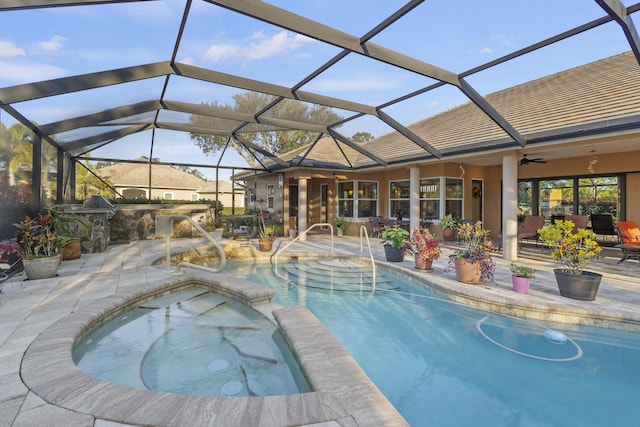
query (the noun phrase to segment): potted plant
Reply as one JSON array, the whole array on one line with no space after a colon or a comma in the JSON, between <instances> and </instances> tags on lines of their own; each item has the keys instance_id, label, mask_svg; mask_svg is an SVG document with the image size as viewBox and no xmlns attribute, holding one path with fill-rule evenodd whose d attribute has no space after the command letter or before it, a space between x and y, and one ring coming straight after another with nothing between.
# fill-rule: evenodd
<instances>
[{"instance_id":1,"label":"potted plant","mask_svg":"<svg viewBox=\"0 0 640 427\"><path fill-rule=\"evenodd\" d=\"M337 234L338 236L342 236L344 232L344 230L347 226L349 222L345 220L344 216L337 216L334 221L337 229Z\"/></svg>"},{"instance_id":2,"label":"potted plant","mask_svg":"<svg viewBox=\"0 0 640 427\"><path fill-rule=\"evenodd\" d=\"M269 219L265 220L266 213L260 212L258 215L259 248L261 251L268 252L272 250L273 243L275 239L275 225L271 223Z\"/></svg>"},{"instance_id":3,"label":"potted plant","mask_svg":"<svg viewBox=\"0 0 640 427\"><path fill-rule=\"evenodd\" d=\"M409 242L405 246L405 254L411 254L415 255L415 268L421 270L428 270L431 268L433 260L437 260L441 256L441 251L438 238L430 233L428 229L421 230L417 228L413 228L411 233Z\"/></svg>"},{"instance_id":4,"label":"potted plant","mask_svg":"<svg viewBox=\"0 0 640 427\"><path fill-rule=\"evenodd\" d=\"M402 262L404 259L405 246L410 235L408 231L396 225L395 226L387 227L381 232L380 236L382 240L381 243L384 247L385 251L386 260L392 262Z\"/></svg>"},{"instance_id":5,"label":"potted plant","mask_svg":"<svg viewBox=\"0 0 640 427\"><path fill-rule=\"evenodd\" d=\"M539 230L540 238L552 249L551 256L556 262L564 266L564 268L554 270L557 284L561 295L573 299L589 301L595 300L602 277L600 274L583 270L592 260L599 257L602 250L596 240L596 234L591 230L579 228L574 231L574 223L570 221L558 220L553 224L547 225Z\"/></svg>"},{"instance_id":6,"label":"potted plant","mask_svg":"<svg viewBox=\"0 0 640 427\"><path fill-rule=\"evenodd\" d=\"M492 257L493 245L489 236L489 230L483 229L481 220L473 224L466 223L459 225L457 231L459 236L464 243L466 247L457 250L449 256L449 269L453 268L456 273L456 279L461 282L466 283L475 284L483 282L493 282L496 264Z\"/></svg>"},{"instance_id":7,"label":"potted plant","mask_svg":"<svg viewBox=\"0 0 640 427\"><path fill-rule=\"evenodd\" d=\"M32 218L28 216L20 223L13 225L17 227L16 241L26 275L30 279L39 279L52 277L57 274L57 270L61 260L61 252L64 245L68 242L68 238L57 234L54 227L54 218L49 214L41 215L37 218Z\"/></svg>"},{"instance_id":8,"label":"potted plant","mask_svg":"<svg viewBox=\"0 0 640 427\"><path fill-rule=\"evenodd\" d=\"M514 291L520 293L528 293L529 288L530 284L530 280L535 277L537 270L526 266L520 265L516 263L511 263L510 268L512 275L512 286Z\"/></svg>"},{"instance_id":9,"label":"potted plant","mask_svg":"<svg viewBox=\"0 0 640 427\"><path fill-rule=\"evenodd\" d=\"M440 226L442 230L444 238L449 238L453 236L455 230L458 226L458 221L454 218L452 214L446 214L440 221Z\"/></svg>"},{"instance_id":10,"label":"potted plant","mask_svg":"<svg viewBox=\"0 0 640 427\"><path fill-rule=\"evenodd\" d=\"M71 213L61 212L54 208L48 208L47 212L52 218L52 226L56 234L67 239L67 243L63 246L62 259L65 260L78 259L81 255L81 240L88 229L88 225L77 216Z\"/></svg>"}]
</instances>

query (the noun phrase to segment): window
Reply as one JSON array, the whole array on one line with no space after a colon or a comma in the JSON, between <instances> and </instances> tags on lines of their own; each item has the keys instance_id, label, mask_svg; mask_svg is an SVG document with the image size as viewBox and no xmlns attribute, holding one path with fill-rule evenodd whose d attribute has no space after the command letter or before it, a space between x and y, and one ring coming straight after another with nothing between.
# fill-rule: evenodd
<instances>
[{"instance_id":1,"label":"window","mask_svg":"<svg viewBox=\"0 0 640 427\"><path fill-rule=\"evenodd\" d=\"M455 218L463 218L462 204L463 202L463 178L445 178L445 214L451 214Z\"/></svg>"},{"instance_id":2,"label":"window","mask_svg":"<svg viewBox=\"0 0 640 427\"><path fill-rule=\"evenodd\" d=\"M191 193L190 196L190 200L193 201L198 201L199 199L199 194L197 193Z\"/></svg>"},{"instance_id":3,"label":"window","mask_svg":"<svg viewBox=\"0 0 640 427\"><path fill-rule=\"evenodd\" d=\"M439 178L428 178L420 180L419 195L420 193L420 218L428 219L428 220L440 218L440 200L441 194L440 189L441 179Z\"/></svg>"},{"instance_id":4,"label":"window","mask_svg":"<svg viewBox=\"0 0 640 427\"><path fill-rule=\"evenodd\" d=\"M624 215L623 211L624 207L620 195L625 183L624 175L615 175L611 176L589 176L562 178L529 179L518 182L518 215L541 215L549 219L554 215L576 214L580 215L601 214L608 214L616 218Z\"/></svg>"},{"instance_id":5,"label":"window","mask_svg":"<svg viewBox=\"0 0 640 427\"><path fill-rule=\"evenodd\" d=\"M338 183L338 216L349 217L353 217L354 195L354 183L350 181L348 182L342 182Z\"/></svg>"},{"instance_id":6,"label":"window","mask_svg":"<svg viewBox=\"0 0 640 427\"><path fill-rule=\"evenodd\" d=\"M272 211L274 208L274 200L275 188L274 184L267 184L267 208Z\"/></svg>"},{"instance_id":7,"label":"window","mask_svg":"<svg viewBox=\"0 0 640 427\"><path fill-rule=\"evenodd\" d=\"M375 216L377 215L377 183L373 182L358 182L358 189L357 210L359 218Z\"/></svg>"},{"instance_id":8,"label":"window","mask_svg":"<svg viewBox=\"0 0 640 427\"><path fill-rule=\"evenodd\" d=\"M618 202L619 198L618 194L619 190L618 181L618 177L615 176L611 177L596 177L582 178L578 179L578 211L580 215L601 214L609 214L616 218L618 215Z\"/></svg>"},{"instance_id":9,"label":"window","mask_svg":"<svg viewBox=\"0 0 640 427\"><path fill-rule=\"evenodd\" d=\"M174 198L174 193L172 192L164 192L163 195L163 200L173 200Z\"/></svg>"},{"instance_id":10,"label":"window","mask_svg":"<svg viewBox=\"0 0 640 427\"><path fill-rule=\"evenodd\" d=\"M519 218L526 216L533 215L532 207L533 205L533 191L532 189L533 185L532 181L518 181L517 200L517 213Z\"/></svg>"},{"instance_id":11,"label":"window","mask_svg":"<svg viewBox=\"0 0 640 427\"><path fill-rule=\"evenodd\" d=\"M363 218L377 215L377 182L361 181L362 182L353 181L346 181L338 183L338 215L351 218L358 217ZM357 191L353 190L357 187Z\"/></svg>"},{"instance_id":12,"label":"window","mask_svg":"<svg viewBox=\"0 0 640 427\"><path fill-rule=\"evenodd\" d=\"M255 190L250 188L248 198L248 202L250 206L254 206L256 201L256 197Z\"/></svg>"},{"instance_id":13,"label":"window","mask_svg":"<svg viewBox=\"0 0 640 427\"><path fill-rule=\"evenodd\" d=\"M408 217L410 210L410 183L409 179L404 181L390 181L390 210L389 217L395 217L401 220L406 214Z\"/></svg>"},{"instance_id":14,"label":"window","mask_svg":"<svg viewBox=\"0 0 640 427\"><path fill-rule=\"evenodd\" d=\"M541 180L539 183L539 214L548 219L553 215L563 215L574 214L573 203L573 198L574 184L573 179L563 179Z\"/></svg>"}]
</instances>

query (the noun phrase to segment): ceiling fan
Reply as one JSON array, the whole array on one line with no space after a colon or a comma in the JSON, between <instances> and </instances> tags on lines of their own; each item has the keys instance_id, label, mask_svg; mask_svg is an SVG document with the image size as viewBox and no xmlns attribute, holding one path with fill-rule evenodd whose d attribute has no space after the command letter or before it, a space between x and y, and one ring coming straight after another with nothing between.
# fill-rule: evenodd
<instances>
[{"instance_id":1,"label":"ceiling fan","mask_svg":"<svg viewBox=\"0 0 640 427\"><path fill-rule=\"evenodd\" d=\"M529 164L530 163L548 163L542 158L537 158L529 159L527 156L527 154L523 154L523 157L520 161L520 166L524 166Z\"/></svg>"}]
</instances>

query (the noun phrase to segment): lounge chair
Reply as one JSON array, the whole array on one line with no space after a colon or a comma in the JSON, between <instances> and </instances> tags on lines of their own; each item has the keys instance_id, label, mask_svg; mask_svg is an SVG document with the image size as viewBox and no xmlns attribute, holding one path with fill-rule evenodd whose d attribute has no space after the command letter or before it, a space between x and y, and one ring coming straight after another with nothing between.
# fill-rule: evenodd
<instances>
[{"instance_id":1,"label":"lounge chair","mask_svg":"<svg viewBox=\"0 0 640 427\"><path fill-rule=\"evenodd\" d=\"M566 215L564 220L566 221L570 221L574 223L574 227L572 231L572 233L576 233L578 229L582 228L585 229L587 228L589 220L589 216L587 215Z\"/></svg>"},{"instance_id":2,"label":"lounge chair","mask_svg":"<svg viewBox=\"0 0 640 427\"><path fill-rule=\"evenodd\" d=\"M537 244L539 239L538 230L542 228L545 224L545 218L542 216L526 216L518 234L517 239L519 242L523 240L535 240L537 246Z\"/></svg>"},{"instance_id":3,"label":"lounge chair","mask_svg":"<svg viewBox=\"0 0 640 427\"><path fill-rule=\"evenodd\" d=\"M616 229L618 233L621 243L615 246L622 250L622 256L618 263L620 263L628 259L632 258L640 261L640 230L634 221L620 221L615 223Z\"/></svg>"},{"instance_id":4,"label":"lounge chair","mask_svg":"<svg viewBox=\"0 0 640 427\"><path fill-rule=\"evenodd\" d=\"M369 217L369 221L371 228L371 236L374 237L379 237L381 232L385 229L385 226L383 221L382 218L378 217Z\"/></svg>"},{"instance_id":5,"label":"lounge chair","mask_svg":"<svg viewBox=\"0 0 640 427\"><path fill-rule=\"evenodd\" d=\"M612 215L606 214L592 214L590 220L591 218L591 227L593 232L597 235L608 236L612 236L617 237L618 235L613 220Z\"/></svg>"}]
</instances>

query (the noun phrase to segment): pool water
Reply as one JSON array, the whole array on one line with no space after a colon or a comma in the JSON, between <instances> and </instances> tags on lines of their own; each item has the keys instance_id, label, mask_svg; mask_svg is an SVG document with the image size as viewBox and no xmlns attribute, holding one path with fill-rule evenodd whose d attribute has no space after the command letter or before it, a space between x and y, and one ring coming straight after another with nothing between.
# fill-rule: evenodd
<instances>
[{"instance_id":1,"label":"pool water","mask_svg":"<svg viewBox=\"0 0 640 427\"><path fill-rule=\"evenodd\" d=\"M214 396L260 396L293 394L310 390L276 326L257 311L233 300L199 288L195 288L166 295L125 312L94 331L74 348L72 356L77 366L98 378L114 383L133 387L184 394Z\"/></svg>"},{"instance_id":2,"label":"pool water","mask_svg":"<svg viewBox=\"0 0 640 427\"><path fill-rule=\"evenodd\" d=\"M470 308L446 301L418 285L393 277L398 290L379 292L337 292L288 284L273 275L270 264L230 264L231 274L268 285L277 291L274 301L286 306L305 305L336 336L379 388L412 426L627 426L637 424L640 398L640 335L613 330L571 325L546 323L514 318ZM544 338L547 330L559 332L569 338L563 345ZM379 275L390 276L386 271Z\"/></svg>"}]
</instances>

